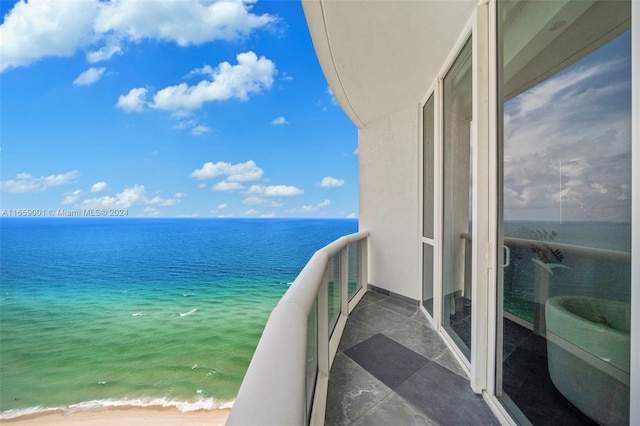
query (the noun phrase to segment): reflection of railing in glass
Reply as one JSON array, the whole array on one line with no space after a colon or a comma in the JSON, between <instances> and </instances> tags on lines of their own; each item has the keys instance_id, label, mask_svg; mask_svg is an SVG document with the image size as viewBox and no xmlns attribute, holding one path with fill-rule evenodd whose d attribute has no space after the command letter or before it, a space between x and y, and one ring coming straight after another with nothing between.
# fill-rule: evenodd
<instances>
[{"instance_id":1,"label":"reflection of railing in glass","mask_svg":"<svg viewBox=\"0 0 640 426\"><path fill-rule=\"evenodd\" d=\"M534 332L541 335L545 335L545 320L544 305L550 294L550 279L556 268L564 268L569 270L564 276L572 272L577 276L584 275L584 271L572 271L577 268L595 270L594 262L601 263L612 263L618 265L630 265L630 253L558 243L551 241L541 241L529 239L505 237L504 242L514 253L520 248L521 256L511 256L511 274L505 273L505 311L532 323ZM517 299L523 296L507 291L510 285L512 290L518 280L533 280L529 285L530 289L528 303L519 303L513 300L506 300L510 297ZM574 294L603 296L607 289L597 288L597 282L592 289L575 289ZM566 288L558 288L553 292L559 294L572 294L572 286L568 283L559 282L557 286ZM556 253L564 264L550 261L545 252ZM536 254L536 258L528 258L521 250L526 248ZM543 260L537 255L544 254ZM530 264L523 265L522 260Z\"/></svg>"},{"instance_id":2,"label":"reflection of railing in glass","mask_svg":"<svg viewBox=\"0 0 640 426\"><path fill-rule=\"evenodd\" d=\"M545 335L545 303L550 296L569 294L586 295L623 300L629 300L623 295L615 294L616 288L602 288L607 286L614 287L611 281L618 281L614 284L629 283L625 278L610 278L599 283L591 276L591 281L596 281L592 288L585 290L586 285L578 289L576 284L558 282L558 288L550 292L550 279L559 267L579 277L598 269L605 269L593 265L594 262L601 264L611 264L617 277L626 276L626 269L630 268L631 253L604 249L559 243L554 241L524 238L504 237L504 244L511 252L509 265L505 268L504 281L504 309L506 317L533 330L536 334ZM468 233L463 233L460 237L468 242L473 237ZM566 278L566 272L562 278Z\"/></svg>"}]
</instances>

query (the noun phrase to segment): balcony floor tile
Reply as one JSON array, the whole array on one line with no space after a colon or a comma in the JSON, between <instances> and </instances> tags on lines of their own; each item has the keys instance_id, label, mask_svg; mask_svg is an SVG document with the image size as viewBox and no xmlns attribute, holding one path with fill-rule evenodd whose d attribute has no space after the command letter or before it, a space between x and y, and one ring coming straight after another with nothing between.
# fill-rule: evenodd
<instances>
[{"instance_id":1,"label":"balcony floor tile","mask_svg":"<svg viewBox=\"0 0 640 426\"><path fill-rule=\"evenodd\" d=\"M393 390L404 382L426 364L429 360L408 348L381 334L377 334L345 351L344 354L348 356Z\"/></svg>"},{"instance_id":2,"label":"balcony floor tile","mask_svg":"<svg viewBox=\"0 0 640 426\"><path fill-rule=\"evenodd\" d=\"M378 380L346 355L337 353L331 369L330 384L327 396L327 405L325 417L325 425L350 425L358 418L375 406L391 393L391 389Z\"/></svg>"},{"instance_id":3,"label":"balcony floor tile","mask_svg":"<svg viewBox=\"0 0 640 426\"><path fill-rule=\"evenodd\" d=\"M473 393L463 370L440 337L419 310L407 303L370 291L352 313L348 321L330 373L325 425L429 425L498 425L499 423L481 397Z\"/></svg>"}]
</instances>

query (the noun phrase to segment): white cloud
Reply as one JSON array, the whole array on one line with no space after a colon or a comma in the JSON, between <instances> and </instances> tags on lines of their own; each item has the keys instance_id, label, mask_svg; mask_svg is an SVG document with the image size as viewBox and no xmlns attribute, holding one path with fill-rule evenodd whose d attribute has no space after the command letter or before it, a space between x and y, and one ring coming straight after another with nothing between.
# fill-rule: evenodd
<instances>
[{"instance_id":1,"label":"white cloud","mask_svg":"<svg viewBox=\"0 0 640 426\"><path fill-rule=\"evenodd\" d=\"M345 216L345 218L357 218L356 214L352 212Z\"/></svg>"},{"instance_id":2,"label":"white cloud","mask_svg":"<svg viewBox=\"0 0 640 426\"><path fill-rule=\"evenodd\" d=\"M264 204L266 200L263 199L258 197L252 196L250 197L248 197L242 201L244 204L251 205L259 205Z\"/></svg>"},{"instance_id":3,"label":"white cloud","mask_svg":"<svg viewBox=\"0 0 640 426\"><path fill-rule=\"evenodd\" d=\"M80 176L80 172L76 171L72 171L65 173L39 177L35 177L27 173L21 173L17 174L15 179L11 179L4 181L0 181L0 191L15 193L27 193L42 192L50 187L64 185L72 183Z\"/></svg>"},{"instance_id":4,"label":"white cloud","mask_svg":"<svg viewBox=\"0 0 640 426\"><path fill-rule=\"evenodd\" d=\"M219 205L218 205L217 209L220 210L226 209L228 206L228 205L224 203Z\"/></svg>"},{"instance_id":5,"label":"white cloud","mask_svg":"<svg viewBox=\"0 0 640 426\"><path fill-rule=\"evenodd\" d=\"M0 29L0 38L4 42L0 54L0 72L13 67L26 66L46 56L72 56L79 48L93 47L87 54L87 60L92 63L109 59L114 55L123 53L123 43L138 42L144 39L176 43L180 46L197 45L216 40L234 40L248 36L251 32L277 22L277 18L267 14L257 15L251 12L253 0L223 0L219 1L201 0L196 1L166 0L155 3L149 8L149 3L136 0L112 0L108 1L92 0L73 1L55 0L21 0L16 3L13 8L5 17Z\"/></svg>"},{"instance_id":6,"label":"white cloud","mask_svg":"<svg viewBox=\"0 0 640 426\"><path fill-rule=\"evenodd\" d=\"M190 134L197 136L210 132L210 128L207 127L203 125L198 125L191 130Z\"/></svg>"},{"instance_id":7,"label":"white cloud","mask_svg":"<svg viewBox=\"0 0 640 426\"><path fill-rule=\"evenodd\" d=\"M123 53L122 49L117 38L114 38L113 40L106 42L108 43L97 50L86 53L86 58L88 62L93 63L99 62L111 59L114 55Z\"/></svg>"},{"instance_id":8,"label":"white cloud","mask_svg":"<svg viewBox=\"0 0 640 426\"><path fill-rule=\"evenodd\" d=\"M304 191L294 186L280 185L273 185L269 186L261 185L252 185L247 192L250 195L259 195L271 197L272 196L291 196L300 195L304 193Z\"/></svg>"},{"instance_id":9,"label":"white cloud","mask_svg":"<svg viewBox=\"0 0 640 426\"><path fill-rule=\"evenodd\" d=\"M282 206L282 203L276 201L265 199L258 197L254 196L250 196L246 198L242 201L242 203L248 205L258 205L270 207L277 207Z\"/></svg>"},{"instance_id":10,"label":"white cloud","mask_svg":"<svg viewBox=\"0 0 640 426\"><path fill-rule=\"evenodd\" d=\"M288 124L288 122L284 116L280 116L271 121L271 124L276 125L281 125Z\"/></svg>"},{"instance_id":11,"label":"white cloud","mask_svg":"<svg viewBox=\"0 0 640 426\"><path fill-rule=\"evenodd\" d=\"M185 194L177 193L171 198L164 199L157 195L151 198L147 194L144 185L137 184L130 188L126 188L114 196L105 196L88 199L82 201L82 207L91 208L128 208L135 204L151 206L174 206L180 203ZM153 210L158 210L154 208Z\"/></svg>"},{"instance_id":12,"label":"white cloud","mask_svg":"<svg viewBox=\"0 0 640 426\"><path fill-rule=\"evenodd\" d=\"M174 206L180 203L181 201L181 196L178 195L180 194L176 194L173 198L165 199L164 199L157 195L154 197L150 199L146 199L144 202L148 204L153 204L161 206Z\"/></svg>"},{"instance_id":13,"label":"white cloud","mask_svg":"<svg viewBox=\"0 0 640 426\"><path fill-rule=\"evenodd\" d=\"M353 152L353 154L357 156L358 154L359 156L359 148L356 148Z\"/></svg>"},{"instance_id":14,"label":"white cloud","mask_svg":"<svg viewBox=\"0 0 640 426\"><path fill-rule=\"evenodd\" d=\"M90 1L71 1L31 0L27 2L23 0L16 3L11 11L4 17L4 21L0 27L0 37L2 44L0 51L0 72L15 67L26 66L46 56L55 56L70 57L81 47L95 41L93 34L92 27L99 10L99 2L94 0Z\"/></svg>"},{"instance_id":15,"label":"white cloud","mask_svg":"<svg viewBox=\"0 0 640 426\"><path fill-rule=\"evenodd\" d=\"M136 203L140 203L144 201L146 197L146 192L143 185L134 185L134 187L125 189L121 192L115 195L115 197L109 196L105 196L88 199L82 201L82 205L86 207L107 208L113 207L114 208L127 208Z\"/></svg>"},{"instance_id":16,"label":"white cloud","mask_svg":"<svg viewBox=\"0 0 640 426\"><path fill-rule=\"evenodd\" d=\"M224 180L220 182L219 182L214 185L213 185L212 189L216 191L225 191L229 192L244 189L243 185L237 182L229 182L225 180Z\"/></svg>"},{"instance_id":17,"label":"white cloud","mask_svg":"<svg viewBox=\"0 0 640 426\"><path fill-rule=\"evenodd\" d=\"M106 68L102 67L98 68L92 67L82 73L74 80L73 84L77 86L90 85L94 83L100 79L104 73Z\"/></svg>"},{"instance_id":18,"label":"white cloud","mask_svg":"<svg viewBox=\"0 0 640 426\"><path fill-rule=\"evenodd\" d=\"M624 105L630 94L629 80L615 78L626 65L619 60L610 60L604 63L588 66L577 65L510 100L505 105L504 133L505 137L504 186L505 219L510 220L559 220L561 202L564 220L598 221L629 221L631 193L625 183L630 182L631 117Z\"/></svg>"},{"instance_id":19,"label":"white cloud","mask_svg":"<svg viewBox=\"0 0 640 426\"><path fill-rule=\"evenodd\" d=\"M324 177L319 185L324 188L329 188L340 187L344 186L344 180L331 177Z\"/></svg>"},{"instance_id":20,"label":"white cloud","mask_svg":"<svg viewBox=\"0 0 640 426\"><path fill-rule=\"evenodd\" d=\"M236 56L238 64L233 66L227 62L221 62L216 69L207 66L197 71L197 73L208 73L211 79L202 80L197 85L191 86L185 83L167 87L159 91L154 95L151 107L164 110L191 110L201 108L205 102L220 101L231 99L247 100L249 94L258 93L272 86L274 76L277 72L275 65L272 61L263 56L259 58L254 52L250 51L245 53L241 53Z\"/></svg>"},{"instance_id":21,"label":"white cloud","mask_svg":"<svg viewBox=\"0 0 640 426\"><path fill-rule=\"evenodd\" d=\"M185 130L185 129L194 127L197 123L196 120L184 120L186 121L182 121L177 124L172 126L172 128L180 130Z\"/></svg>"},{"instance_id":22,"label":"white cloud","mask_svg":"<svg viewBox=\"0 0 640 426\"><path fill-rule=\"evenodd\" d=\"M107 189L108 185L106 182L102 181L103 182L98 182L93 185L92 186L90 190L90 191L94 193L103 191Z\"/></svg>"},{"instance_id":23,"label":"white cloud","mask_svg":"<svg viewBox=\"0 0 640 426\"><path fill-rule=\"evenodd\" d=\"M149 207L145 207L143 211L145 216L150 217L156 217L160 216L160 210L154 207L148 206Z\"/></svg>"},{"instance_id":24,"label":"white cloud","mask_svg":"<svg viewBox=\"0 0 640 426\"><path fill-rule=\"evenodd\" d=\"M316 212L323 209L327 207L331 204L330 200L326 199L325 200L315 205L303 205L301 208L297 209L292 209L291 212L298 213L311 213Z\"/></svg>"},{"instance_id":25,"label":"white cloud","mask_svg":"<svg viewBox=\"0 0 640 426\"><path fill-rule=\"evenodd\" d=\"M146 103L147 88L134 88L129 91L128 94L119 96L118 103L117 101L116 107L123 109L126 112L142 112Z\"/></svg>"},{"instance_id":26,"label":"white cloud","mask_svg":"<svg viewBox=\"0 0 640 426\"><path fill-rule=\"evenodd\" d=\"M62 202L62 204L72 204L78 201L78 200L82 194L82 191L79 189L76 190L71 192L64 193L65 197Z\"/></svg>"},{"instance_id":27,"label":"white cloud","mask_svg":"<svg viewBox=\"0 0 640 426\"><path fill-rule=\"evenodd\" d=\"M330 102L334 105L338 105L338 103L332 90L330 86L327 86L327 94L328 94L330 98Z\"/></svg>"},{"instance_id":28,"label":"white cloud","mask_svg":"<svg viewBox=\"0 0 640 426\"><path fill-rule=\"evenodd\" d=\"M225 181L230 182L245 182L260 179L264 172L252 159L244 163L233 164L225 162L220 162L216 163L210 162L205 163L202 168L194 170L190 175L190 177L203 180L204 179L209 179L221 176L226 176Z\"/></svg>"},{"instance_id":29,"label":"white cloud","mask_svg":"<svg viewBox=\"0 0 640 426\"><path fill-rule=\"evenodd\" d=\"M259 212L258 210L254 209L250 209L246 211L245 210L244 215L251 216L257 215Z\"/></svg>"},{"instance_id":30,"label":"white cloud","mask_svg":"<svg viewBox=\"0 0 640 426\"><path fill-rule=\"evenodd\" d=\"M96 31L102 34L115 33L134 41L150 39L174 42L180 46L196 45L215 40L234 40L249 35L252 31L275 22L276 18L268 14L256 15L250 12L252 1L231 0L221 1L201 1L165 0L150 7L148 3L137 0L121 0L105 4L95 22Z\"/></svg>"}]
</instances>

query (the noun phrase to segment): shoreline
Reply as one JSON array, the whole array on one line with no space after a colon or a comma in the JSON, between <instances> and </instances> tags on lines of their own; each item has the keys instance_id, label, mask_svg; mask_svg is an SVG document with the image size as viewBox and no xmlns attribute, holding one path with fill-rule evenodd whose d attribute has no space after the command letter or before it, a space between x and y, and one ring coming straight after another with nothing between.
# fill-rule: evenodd
<instances>
[{"instance_id":1,"label":"shoreline","mask_svg":"<svg viewBox=\"0 0 640 426\"><path fill-rule=\"evenodd\" d=\"M186 412L182 412L175 407L116 407L107 409L86 411L55 410L25 415L9 419L0 419L0 424L32 426L37 425L65 425L101 426L114 425L150 425L224 425L230 413L231 408L223 408L208 410L198 410Z\"/></svg>"}]
</instances>

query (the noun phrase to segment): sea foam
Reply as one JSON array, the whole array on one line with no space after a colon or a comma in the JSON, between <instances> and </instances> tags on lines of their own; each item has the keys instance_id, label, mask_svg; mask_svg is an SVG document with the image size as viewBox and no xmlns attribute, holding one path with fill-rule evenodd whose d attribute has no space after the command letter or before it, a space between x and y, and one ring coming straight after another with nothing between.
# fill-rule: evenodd
<instances>
[{"instance_id":1,"label":"sea foam","mask_svg":"<svg viewBox=\"0 0 640 426\"><path fill-rule=\"evenodd\" d=\"M51 412L62 412L64 416L79 412L92 411L99 411L117 408L151 408L156 407L169 408L174 407L183 413L201 410L229 409L233 407L234 400L218 400L214 398L200 398L195 401L180 401L167 398L157 398L153 399L131 399L115 400L111 399L97 400L93 400L61 407L48 408L39 406L20 409L14 409L0 412L0 420L7 420Z\"/></svg>"}]
</instances>

